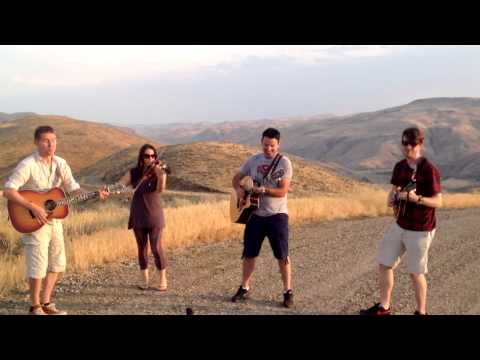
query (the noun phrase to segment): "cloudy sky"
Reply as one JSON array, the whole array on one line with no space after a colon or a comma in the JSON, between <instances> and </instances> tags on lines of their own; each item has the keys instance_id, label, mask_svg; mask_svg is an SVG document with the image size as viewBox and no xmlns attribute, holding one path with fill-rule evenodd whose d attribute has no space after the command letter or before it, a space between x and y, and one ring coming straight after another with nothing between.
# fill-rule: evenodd
<instances>
[{"instance_id":1,"label":"cloudy sky","mask_svg":"<svg viewBox=\"0 0 480 360\"><path fill-rule=\"evenodd\" d=\"M181 122L251 120L261 118L304 116L326 113L341 115L380 109L404 104L419 98L436 97L480 97L480 46L434 46L336 45L234 46L230 45L106 46L14 46L0 45L0 112L8 113L29 111L44 114L65 115L79 119L127 125Z\"/></svg>"}]
</instances>

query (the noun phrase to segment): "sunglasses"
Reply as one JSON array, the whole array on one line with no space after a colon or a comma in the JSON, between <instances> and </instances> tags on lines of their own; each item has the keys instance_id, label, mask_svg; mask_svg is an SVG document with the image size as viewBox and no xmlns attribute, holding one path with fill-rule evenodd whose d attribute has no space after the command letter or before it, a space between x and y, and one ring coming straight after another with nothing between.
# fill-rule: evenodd
<instances>
[{"instance_id":1,"label":"sunglasses","mask_svg":"<svg viewBox=\"0 0 480 360\"><path fill-rule=\"evenodd\" d=\"M154 154L143 154L143 158L145 159L154 158L158 157Z\"/></svg>"},{"instance_id":2,"label":"sunglasses","mask_svg":"<svg viewBox=\"0 0 480 360\"><path fill-rule=\"evenodd\" d=\"M411 145L413 147L418 146L416 145L420 144L414 141L408 141L402 140L401 144L404 146Z\"/></svg>"}]
</instances>

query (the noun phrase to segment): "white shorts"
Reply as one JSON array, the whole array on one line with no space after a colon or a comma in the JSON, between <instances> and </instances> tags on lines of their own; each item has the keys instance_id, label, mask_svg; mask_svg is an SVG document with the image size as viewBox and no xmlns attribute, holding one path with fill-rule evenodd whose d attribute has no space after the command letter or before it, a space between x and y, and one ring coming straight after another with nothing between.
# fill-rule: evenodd
<instances>
[{"instance_id":1,"label":"white shorts","mask_svg":"<svg viewBox=\"0 0 480 360\"><path fill-rule=\"evenodd\" d=\"M406 230L402 228L395 222L389 229L380 243L377 261L381 264L388 267L395 268L400 262L402 256L406 253L407 268L409 273L420 274L426 274L428 271L427 262L428 264L428 253L430 246L435 234L435 229L431 231L416 231Z\"/></svg>"},{"instance_id":2,"label":"white shorts","mask_svg":"<svg viewBox=\"0 0 480 360\"><path fill-rule=\"evenodd\" d=\"M27 273L28 278L40 279L45 277L47 272L64 272L66 267L66 258L63 234L62 220L53 219L52 223L43 225L39 230L29 234L25 234L22 238L22 242L25 248L25 254Z\"/></svg>"}]
</instances>

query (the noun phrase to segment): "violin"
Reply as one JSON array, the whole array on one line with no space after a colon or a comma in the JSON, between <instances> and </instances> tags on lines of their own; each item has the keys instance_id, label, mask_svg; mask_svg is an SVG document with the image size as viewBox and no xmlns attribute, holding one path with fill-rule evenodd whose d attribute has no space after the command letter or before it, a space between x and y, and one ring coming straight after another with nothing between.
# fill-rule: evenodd
<instances>
[{"instance_id":1,"label":"violin","mask_svg":"<svg viewBox=\"0 0 480 360\"><path fill-rule=\"evenodd\" d=\"M146 168L144 172L144 177L149 177L154 175L155 174L154 171L155 167L159 167L167 174L171 174L171 170L168 165L160 160L156 160Z\"/></svg>"}]
</instances>

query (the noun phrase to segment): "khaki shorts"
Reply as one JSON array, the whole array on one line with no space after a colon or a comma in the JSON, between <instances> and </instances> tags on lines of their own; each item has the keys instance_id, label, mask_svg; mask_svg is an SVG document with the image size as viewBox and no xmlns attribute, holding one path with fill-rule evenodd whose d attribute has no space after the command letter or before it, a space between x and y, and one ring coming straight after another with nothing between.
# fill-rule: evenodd
<instances>
[{"instance_id":1,"label":"khaki shorts","mask_svg":"<svg viewBox=\"0 0 480 360\"><path fill-rule=\"evenodd\" d=\"M388 267L395 268L400 262L402 256L406 253L407 268L409 273L420 274L426 274L428 271L427 262L428 264L428 252L435 233L435 229L431 231L412 231L403 229L395 222L387 232L384 237L379 246L379 251L377 260L381 264Z\"/></svg>"},{"instance_id":2,"label":"khaki shorts","mask_svg":"<svg viewBox=\"0 0 480 360\"><path fill-rule=\"evenodd\" d=\"M32 233L23 236L22 240L25 250L25 254L27 273L28 278L40 279L45 277L47 272L64 272L66 267L66 262L65 247L64 242L62 221L54 219L50 224L45 224L38 230Z\"/></svg>"}]
</instances>

